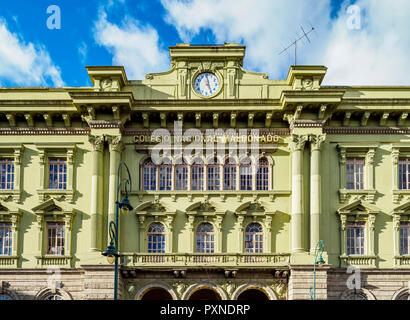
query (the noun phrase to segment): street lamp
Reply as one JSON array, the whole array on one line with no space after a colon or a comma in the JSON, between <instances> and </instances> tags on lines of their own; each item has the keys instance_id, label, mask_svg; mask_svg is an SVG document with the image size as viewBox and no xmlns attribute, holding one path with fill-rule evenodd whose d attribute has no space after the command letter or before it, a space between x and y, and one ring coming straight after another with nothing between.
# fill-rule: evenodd
<instances>
[{"instance_id":1,"label":"street lamp","mask_svg":"<svg viewBox=\"0 0 410 320\"><path fill-rule=\"evenodd\" d=\"M324 258L323 260L322 254L324 250L324 242L323 240L319 240L316 247L315 252L314 272L314 274L313 289L311 286L310 291L311 300L316 300L316 266L317 264L319 268L325 264Z\"/></svg>"},{"instance_id":2,"label":"street lamp","mask_svg":"<svg viewBox=\"0 0 410 320\"><path fill-rule=\"evenodd\" d=\"M118 260L119 256L118 251L118 236L119 214L119 210L121 210L121 213L126 214L133 209L129 201L128 196L128 192L130 192L132 187L130 173L128 168L126 164L120 161L118 168L117 181L116 205L115 216L115 221L110 221L109 227L110 243L107 248L102 254L102 255L107 257L107 261L111 264L115 263L114 288L114 300L118 300ZM120 169L123 164L127 170L128 178L120 180ZM119 193L122 185L124 185L125 195L119 203Z\"/></svg>"}]
</instances>

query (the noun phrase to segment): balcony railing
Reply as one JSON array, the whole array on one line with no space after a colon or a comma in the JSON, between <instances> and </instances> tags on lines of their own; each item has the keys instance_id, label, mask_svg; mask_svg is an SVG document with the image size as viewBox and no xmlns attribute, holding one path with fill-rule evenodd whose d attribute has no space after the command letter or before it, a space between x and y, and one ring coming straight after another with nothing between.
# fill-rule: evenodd
<instances>
[{"instance_id":1,"label":"balcony railing","mask_svg":"<svg viewBox=\"0 0 410 320\"><path fill-rule=\"evenodd\" d=\"M162 254L142 253L121 253L121 264L128 266L200 266L263 266L286 266L290 261L290 254L255 254L243 253L239 254L231 253L215 253L211 254L193 253L166 253Z\"/></svg>"},{"instance_id":2,"label":"balcony railing","mask_svg":"<svg viewBox=\"0 0 410 320\"><path fill-rule=\"evenodd\" d=\"M37 261L37 265L42 267L47 266L61 266L70 267L71 261L71 257L69 256L56 256L48 255L50 256L44 255L46 256L36 256Z\"/></svg>"},{"instance_id":3,"label":"balcony railing","mask_svg":"<svg viewBox=\"0 0 410 320\"><path fill-rule=\"evenodd\" d=\"M343 256L343 254L340 258L342 263L342 267L345 267L350 265L353 266L358 266L368 268L374 268L376 265L376 256L369 256L351 255L347 255Z\"/></svg>"}]
</instances>

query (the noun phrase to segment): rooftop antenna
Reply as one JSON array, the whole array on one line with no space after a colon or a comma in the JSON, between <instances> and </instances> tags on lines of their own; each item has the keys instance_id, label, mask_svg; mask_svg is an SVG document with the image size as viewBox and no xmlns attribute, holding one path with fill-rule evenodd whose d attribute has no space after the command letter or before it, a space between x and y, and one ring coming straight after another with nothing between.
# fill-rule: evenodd
<instances>
[{"instance_id":1,"label":"rooftop antenna","mask_svg":"<svg viewBox=\"0 0 410 320\"><path fill-rule=\"evenodd\" d=\"M310 38L309 40L308 34L315 30L316 29L312 26L310 30L306 32L305 31L302 26L300 27L303 33L303 35L296 39L289 45L280 52L279 55L286 51L293 46L294 46L294 53L295 65L297 65L297 42L305 38L307 39L310 44Z\"/></svg>"}]
</instances>

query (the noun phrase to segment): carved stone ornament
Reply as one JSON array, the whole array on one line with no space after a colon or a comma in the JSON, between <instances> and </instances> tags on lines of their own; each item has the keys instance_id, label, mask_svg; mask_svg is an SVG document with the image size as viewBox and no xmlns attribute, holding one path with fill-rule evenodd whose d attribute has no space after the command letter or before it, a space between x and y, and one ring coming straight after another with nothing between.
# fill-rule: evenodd
<instances>
[{"instance_id":1,"label":"carved stone ornament","mask_svg":"<svg viewBox=\"0 0 410 320\"><path fill-rule=\"evenodd\" d=\"M93 151L99 151L99 152L103 150L104 142L104 136L89 136L89 140L92 145L93 149Z\"/></svg>"},{"instance_id":2,"label":"carved stone ornament","mask_svg":"<svg viewBox=\"0 0 410 320\"><path fill-rule=\"evenodd\" d=\"M301 84L302 86L302 90L312 90L313 88L313 79L310 77L306 77L304 79L303 77Z\"/></svg>"},{"instance_id":3,"label":"carved stone ornament","mask_svg":"<svg viewBox=\"0 0 410 320\"><path fill-rule=\"evenodd\" d=\"M115 151L120 152L123 150L124 146L122 141L122 137L120 136L116 136L112 137L108 137L109 147L110 147L110 151Z\"/></svg>"},{"instance_id":4,"label":"carved stone ornament","mask_svg":"<svg viewBox=\"0 0 410 320\"><path fill-rule=\"evenodd\" d=\"M325 133L324 135L312 135L310 136L311 148L313 150L318 150L320 151L324 141L325 141L326 137Z\"/></svg>"},{"instance_id":5,"label":"carved stone ornament","mask_svg":"<svg viewBox=\"0 0 410 320\"><path fill-rule=\"evenodd\" d=\"M109 78L105 78L101 80L101 91L112 91L112 80Z\"/></svg>"},{"instance_id":6,"label":"carved stone ornament","mask_svg":"<svg viewBox=\"0 0 410 320\"><path fill-rule=\"evenodd\" d=\"M300 151L304 149L305 144L308 139L308 135L299 135L293 134L292 137L292 142L290 145L292 151Z\"/></svg>"}]
</instances>

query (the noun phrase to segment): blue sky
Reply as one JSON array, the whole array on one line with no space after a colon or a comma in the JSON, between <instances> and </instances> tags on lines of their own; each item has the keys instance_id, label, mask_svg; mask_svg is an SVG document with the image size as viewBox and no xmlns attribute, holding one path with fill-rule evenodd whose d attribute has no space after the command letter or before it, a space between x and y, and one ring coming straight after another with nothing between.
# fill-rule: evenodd
<instances>
[{"instance_id":1,"label":"blue sky","mask_svg":"<svg viewBox=\"0 0 410 320\"><path fill-rule=\"evenodd\" d=\"M298 64L315 64L326 65L329 69L326 82L330 84L410 84L408 53L410 49L409 24L407 16L410 12L410 1L402 0L389 1L375 0L337 0L333 1L277 0L223 0L193 1L179 0L35 0L17 0L0 2L0 86L87 86L91 84L84 65L124 65L129 79L142 79L146 73L164 71L169 68L168 46L181 42L204 43L206 30L206 43L238 42L247 46L245 68L254 71L267 72L271 79L284 78L289 67L293 62L293 54L278 55L281 49L301 33L300 26L309 29L312 24L316 30L310 35L311 43L301 42L298 55ZM61 29L47 29L47 20L50 15L46 12L49 5L58 5L61 10ZM360 24L351 25L352 13L348 7L353 4L359 12Z\"/></svg>"}]
</instances>

